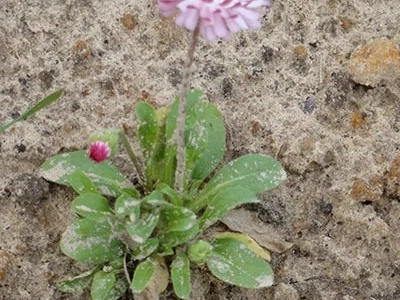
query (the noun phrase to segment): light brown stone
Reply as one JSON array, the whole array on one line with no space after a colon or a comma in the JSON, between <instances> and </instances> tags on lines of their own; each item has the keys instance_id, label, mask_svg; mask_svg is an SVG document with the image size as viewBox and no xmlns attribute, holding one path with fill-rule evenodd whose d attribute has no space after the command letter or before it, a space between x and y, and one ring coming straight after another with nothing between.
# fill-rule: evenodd
<instances>
[{"instance_id":1,"label":"light brown stone","mask_svg":"<svg viewBox=\"0 0 400 300\"><path fill-rule=\"evenodd\" d=\"M370 41L359 47L352 53L348 66L348 71L350 74L352 79L356 82L363 85L375 87L383 80L393 80L400 77L400 51L397 45L392 41L383 36Z\"/></svg>"},{"instance_id":2,"label":"light brown stone","mask_svg":"<svg viewBox=\"0 0 400 300\"><path fill-rule=\"evenodd\" d=\"M384 183L382 177L376 176L367 181L363 179L356 178L354 182L352 187L351 196L354 200L362 202L369 201L375 202L379 202L382 198Z\"/></svg>"},{"instance_id":3,"label":"light brown stone","mask_svg":"<svg viewBox=\"0 0 400 300\"><path fill-rule=\"evenodd\" d=\"M347 17L344 16L339 18L340 20L340 24L343 29L347 32L351 31L350 30L353 26L354 25L352 20Z\"/></svg>"},{"instance_id":4,"label":"light brown stone","mask_svg":"<svg viewBox=\"0 0 400 300\"><path fill-rule=\"evenodd\" d=\"M133 30L136 26L136 19L132 14L126 13L122 18L122 23L125 28L129 30Z\"/></svg>"},{"instance_id":5,"label":"light brown stone","mask_svg":"<svg viewBox=\"0 0 400 300\"><path fill-rule=\"evenodd\" d=\"M294 50L294 53L298 55L303 57L307 57L308 55L308 51L306 47L302 45L297 45L299 46L294 47L293 52Z\"/></svg>"},{"instance_id":6,"label":"light brown stone","mask_svg":"<svg viewBox=\"0 0 400 300\"><path fill-rule=\"evenodd\" d=\"M358 129L362 124L364 120L362 113L360 111L356 111L352 113L351 118L351 124L354 129Z\"/></svg>"}]
</instances>

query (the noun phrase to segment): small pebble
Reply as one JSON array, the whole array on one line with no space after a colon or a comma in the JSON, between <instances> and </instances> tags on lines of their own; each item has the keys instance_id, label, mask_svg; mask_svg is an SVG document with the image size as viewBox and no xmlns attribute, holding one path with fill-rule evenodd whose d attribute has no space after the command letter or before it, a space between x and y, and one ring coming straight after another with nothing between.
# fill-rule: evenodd
<instances>
[{"instance_id":1,"label":"small pebble","mask_svg":"<svg viewBox=\"0 0 400 300\"><path fill-rule=\"evenodd\" d=\"M316 105L315 101L311 100L312 99L307 99L304 103L303 108L303 112L308 113L312 113L316 107Z\"/></svg>"},{"instance_id":2,"label":"small pebble","mask_svg":"<svg viewBox=\"0 0 400 300\"><path fill-rule=\"evenodd\" d=\"M368 41L367 43L358 47L351 55L348 65L348 71L353 81L366 86L376 87L382 80L394 80L400 77L400 51L397 45L392 41L385 37L381 37L376 39Z\"/></svg>"},{"instance_id":3,"label":"small pebble","mask_svg":"<svg viewBox=\"0 0 400 300\"><path fill-rule=\"evenodd\" d=\"M382 177L376 176L367 181L357 177L353 183L351 194L352 199L359 202L379 202L382 200L382 196L384 189L384 182Z\"/></svg>"},{"instance_id":4,"label":"small pebble","mask_svg":"<svg viewBox=\"0 0 400 300\"><path fill-rule=\"evenodd\" d=\"M294 47L294 53L302 57L307 57L308 55L308 51L306 47L302 45L297 45L299 46Z\"/></svg>"},{"instance_id":5,"label":"small pebble","mask_svg":"<svg viewBox=\"0 0 400 300\"><path fill-rule=\"evenodd\" d=\"M135 17L131 14L127 13L122 18L122 23L125 28L129 30L133 30L134 29L136 25L136 21Z\"/></svg>"}]
</instances>

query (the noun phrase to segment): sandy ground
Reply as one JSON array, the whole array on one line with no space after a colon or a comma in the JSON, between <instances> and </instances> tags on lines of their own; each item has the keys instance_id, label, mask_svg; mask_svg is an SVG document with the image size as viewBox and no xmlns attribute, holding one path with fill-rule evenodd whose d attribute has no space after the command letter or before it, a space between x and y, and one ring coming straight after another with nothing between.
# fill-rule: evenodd
<instances>
[{"instance_id":1,"label":"sandy ground","mask_svg":"<svg viewBox=\"0 0 400 300\"><path fill-rule=\"evenodd\" d=\"M289 251L274 254L272 263L276 274L273 288L254 291L235 288L213 281L205 270L195 270L193 281L193 299L274 299L278 300L311 299L353 299L400 300L400 158L400 76L394 67L400 60L397 46L400 42L400 0L281 0L274 3L271 12L262 16L262 30L238 33L230 42L200 43L196 54L192 86L203 90L222 112L228 129L227 161L246 153L264 153L279 158L288 173L288 180L279 188L262 196L263 204L247 207L284 240L295 243ZM153 1L100 0L0 0L0 124L23 112L44 96L62 87L66 91L59 101L29 120L0 135L0 300L33 300L89 299L88 295L61 294L54 285L57 280L69 274L77 274L88 266L75 263L61 253L58 247L60 236L71 218L68 207L74 196L70 190L46 182L37 175L39 166L47 158L63 151L86 148L88 135L95 130L127 123L134 140L136 123L133 111L135 103L143 98L159 106L170 104L179 87L183 60L190 37L185 30L177 29L171 19L162 19ZM364 45L379 37L386 37L391 49L387 57ZM114 160L125 166L126 156L122 154ZM356 74L369 63L372 68L365 74ZM164 299L174 299L172 295L166 294ZM357 60L361 54L368 61ZM369 55L378 55L368 62Z\"/></svg>"}]
</instances>

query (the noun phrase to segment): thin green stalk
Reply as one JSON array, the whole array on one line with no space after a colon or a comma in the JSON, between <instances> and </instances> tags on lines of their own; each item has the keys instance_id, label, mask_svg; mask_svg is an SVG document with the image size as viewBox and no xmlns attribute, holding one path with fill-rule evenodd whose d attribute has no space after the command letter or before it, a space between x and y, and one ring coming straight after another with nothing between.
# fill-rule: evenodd
<instances>
[{"instance_id":1,"label":"thin green stalk","mask_svg":"<svg viewBox=\"0 0 400 300\"><path fill-rule=\"evenodd\" d=\"M135 154L123 130L122 129L119 133L119 135L126 150L130 159L134 165L135 168L139 177L140 182L144 188L145 186L145 181L146 181L142 171L141 167Z\"/></svg>"},{"instance_id":2,"label":"thin green stalk","mask_svg":"<svg viewBox=\"0 0 400 300\"><path fill-rule=\"evenodd\" d=\"M177 145L177 164L175 176L175 188L178 193L182 195L184 190L185 172L185 166L186 152L184 136L185 131L186 111L187 94L188 94L190 87L190 77L191 73L190 69L193 61L194 53L197 42L199 36L200 28L200 21L199 21L193 33L191 42L186 59L184 67L180 97L178 114L177 123L177 127L174 134Z\"/></svg>"}]
</instances>

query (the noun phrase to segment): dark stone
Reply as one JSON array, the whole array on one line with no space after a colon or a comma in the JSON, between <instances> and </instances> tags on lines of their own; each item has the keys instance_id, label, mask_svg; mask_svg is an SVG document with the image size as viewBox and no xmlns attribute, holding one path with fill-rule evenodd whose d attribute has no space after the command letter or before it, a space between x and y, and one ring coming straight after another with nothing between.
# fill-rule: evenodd
<instances>
[{"instance_id":1,"label":"dark stone","mask_svg":"<svg viewBox=\"0 0 400 300\"><path fill-rule=\"evenodd\" d=\"M38 74L38 77L41 82L42 88L46 89L46 90L50 89L54 80L55 75L55 71L53 70L49 70L51 71L43 71Z\"/></svg>"},{"instance_id":2,"label":"dark stone","mask_svg":"<svg viewBox=\"0 0 400 300\"><path fill-rule=\"evenodd\" d=\"M329 106L335 109L342 108L347 101L350 92L352 88L352 83L348 75L343 72L335 72L331 74L325 96L325 103Z\"/></svg>"},{"instance_id":3,"label":"dark stone","mask_svg":"<svg viewBox=\"0 0 400 300\"><path fill-rule=\"evenodd\" d=\"M25 145L21 143L22 144L15 145L15 147L14 147L17 151L18 153L22 153L26 151L26 147Z\"/></svg>"},{"instance_id":4,"label":"dark stone","mask_svg":"<svg viewBox=\"0 0 400 300\"><path fill-rule=\"evenodd\" d=\"M307 99L304 103L302 109L304 113L306 113L310 114L314 111L317 106L315 102L316 101L314 101L309 98L307 98Z\"/></svg>"},{"instance_id":5,"label":"dark stone","mask_svg":"<svg viewBox=\"0 0 400 300\"><path fill-rule=\"evenodd\" d=\"M233 83L231 79L229 78L224 78L222 82L222 88L221 86L223 96L226 98L232 96L233 92Z\"/></svg>"},{"instance_id":6,"label":"dark stone","mask_svg":"<svg viewBox=\"0 0 400 300\"><path fill-rule=\"evenodd\" d=\"M75 112L81 108L78 102L76 101L74 101L71 106L71 112Z\"/></svg>"},{"instance_id":7,"label":"dark stone","mask_svg":"<svg viewBox=\"0 0 400 300\"><path fill-rule=\"evenodd\" d=\"M276 50L273 49L273 48L265 46L263 46L263 49L261 53L261 57L263 62L266 63L270 62L276 55Z\"/></svg>"}]
</instances>

